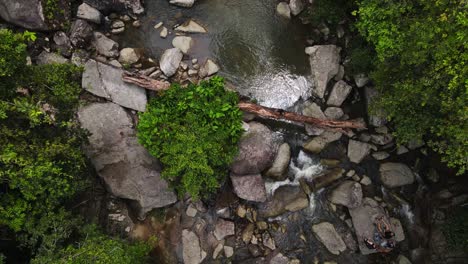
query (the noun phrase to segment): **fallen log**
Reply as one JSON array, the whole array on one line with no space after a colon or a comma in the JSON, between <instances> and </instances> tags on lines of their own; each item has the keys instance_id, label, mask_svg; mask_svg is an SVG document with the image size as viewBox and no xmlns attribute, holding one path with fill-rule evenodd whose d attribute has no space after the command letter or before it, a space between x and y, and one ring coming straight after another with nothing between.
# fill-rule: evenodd
<instances>
[{"instance_id":1,"label":"fallen log","mask_svg":"<svg viewBox=\"0 0 468 264\"><path fill-rule=\"evenodd\" d=\"M164 81L156 80L144 75L135 73L131 73L126 71L124 71L122 75L122 79L124 82L131 83L144 88L147 89L155 91L161 91L169 89L170 85L170 83L166 81Z\"/></svg>"}]
</instances>

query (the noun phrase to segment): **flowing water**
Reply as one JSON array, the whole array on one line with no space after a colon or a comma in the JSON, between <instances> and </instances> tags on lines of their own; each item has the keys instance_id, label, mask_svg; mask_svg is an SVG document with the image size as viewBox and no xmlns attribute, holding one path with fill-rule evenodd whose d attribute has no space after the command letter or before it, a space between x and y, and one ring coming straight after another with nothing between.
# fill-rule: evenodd
<instances>
[{"instance_id":1,"label":"flowing water","mask_svg":"<svg viewBox=\"0 0 468 264\"><path fill-rule=\"evenodd\" d=\"M146 15L141 19L142 25L139 29L131 28L118 37L122 47L143 48L148 56L158 59L164 50L172 47L171 43L174 36L173 27L186 21L192 19L206 28L209 34L189 34L194 40L194 44L185 59L189 62L193 57L203 61L207 58L211 58L218 63L221 69L219 74L224 77L243 95L255 98L261 105L285 109L292 106L301 97L309 97L311 88L310 69L307 56L304 51L306 45L307 27L301 24L299 19L289 20L278 16L275 12L277 1L271 0L199 0L192 8L186 9L170 5L167 0L152 0L146 2ZM161 22L172 32L165 40L160 37L160 29L154 29L154 25Z\"/></svg>"}]
</instances>

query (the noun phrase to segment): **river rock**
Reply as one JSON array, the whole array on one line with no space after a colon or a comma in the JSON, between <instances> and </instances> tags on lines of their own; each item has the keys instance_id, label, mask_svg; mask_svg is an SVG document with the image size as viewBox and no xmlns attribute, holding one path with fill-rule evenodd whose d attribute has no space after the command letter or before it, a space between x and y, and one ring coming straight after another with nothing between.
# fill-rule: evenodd
<instances>
[{"instance_id":1,"label":"river rock","mask_svg":"<svg viewBox=\"0 0 468 264\"><path fill-rule=\"evenodd\" d=\"M248 130L244 133L239 142L239 153L235 158L231 166L232 172L238 175L255 174L260 173L267 168L271 166L276 155L280 143L274 132L264 125L256 122L250 122Z\"/></svg>"},{"instance_id":2,"label":"river rock","mask_svg":"<svg viewBox=\"0 0 468 264\"><path fill-rule=\"evenodd\" d=\"M27 29L34 30L48 30L49 28L46 22L45 17L43 12L42 1L38 0L0 0L0 17L7 22Z\"/></svg>"},{"instance_id":3,"label":"river rock","mask_svg":"<svg viewBox=\"0 0 468 264\"><path fill-rule=\"evenodd\" d=\"M160 68L164 74L168 77L170 77L175 74L183 57L183 55L181 51L177 48L171 48L173 49L169 49L165 50L160 60Z\"/></svg>"},{"instance_id":4,"label":"river rock","mask_svg":"<svg viewBox=\"0 0 468 264\"><path fill-rule=\"evenodd\" d=\"M66 33L62 31L59 31L54 34L53 39L56 46L62 55L67 57L71 56L71 50L72 48L70 40Z\"/></svg>"},{"instance_id":5,"label":"river rock","mask_svg":"<svg viewBox=\"0 0 468 264\"><path fill-rule=\"evenodd\" d=\"M275 191L273 196L265 203L259 204L259 212L260 216L265 217L273 217L278 216L287 212L293 212L301 210L309 206L309 201L307 195L300 186L279 186Z\"/></svg>"},{"instance_id":6,"label":"river rock","mask_svg":"<svg viewBox=\"0 0 468 264\"><path fill-rule=\"evenodd\" d=\"M371 136L371 142L375 144L383 146L384 145L386 145L392 142L393 140L393 136L390 134L374 134L372 135Z\"/></svg>"},{"instance_id":7,"label":"river rock","mask_svg":"<svg viewBox=\"0 0 468 264\"><path fill-rule=\"evenodd\" d=\"M230 221L227 221L219 218L215 226L214 235L218 241L220 241L224 239L225 237L234 235L235 233L235 227L234 222Z\"/></svg>"},{"instance_id":8,"label":"river rock","mask_svg":"<svg viewBox=\"0 0 468 264\"><path fill-rule=\"evenodd\" d=\"M379 127L385 125L387 122L384 112L380 109L374 109L374 112L371 112L371 103L377 99L379 95L378 91L373 88L369 87L364 87L368 115L369 123L369 124L375 127Z\"/></svg>"},{"instance_id":9,"label":"river rock","mask_svg":"<svg viewBox=\"0 0 468 264\"><path fill-rule=\"evenodd\" d=\"M338 120L344 116L344 113L342 109L338 107L328 107L325 111L324 113L327 119L336 120Z\"/></svg>"},{"instance_id":10,"label":"river rock","mask_svg":"<svg viewBox=\"0 0 468 264\"><path fill-rule=\"evenodd\" d=\"M383 160L388 158L389 156L390 158L390 154L384 151L378 151L380 152L376 152L372 153L372 157L377 160Z\"/></svg>"},{"instance_id":11,"label":"river rock","mask_svg":"<svg viewBox=\"0 0 468 264\"><path fill-rule=\"evenodd\" d=\"M69 63L69 60L60 55L55 53L51 53L46 51L44 51L40 53L36 60L36 63L39 65L52 64L64 64Z\"/></svg>"},{"instance_id":12,"label":"river rock","mask_svg":"<svg viewBox=\"0 0 468 264\"><path fill-rule=\"evenodd\" d=\"M84 2L104 13L116 12L119 13L124 13L128 11L136 15L142 14L144 12L144 8L140 0L88 0L84 0Z\"/></svg>"},{"instance_id":13,"label":"river rock","mask_svg":"<svg viewBox=\"0 0 468 264\"><path fill-rule=\"evenodd\" d=\"M312 153L318 154L319 153L330 143L336 141L340 139L342 135L342 133L338 132L326 131L319 136L315 137L304 145L304 149Z\"/></svg>"},{"instance_id":14,"label":"river rock","mask_svg":"<svg viewBox=\"0 0 468 264\"><path fill-rule=\"evenodd\" d=\"M384 185L390 188L398 187L414 183L415 178L414 174L408 166L402 163L395 163L387 162L389 163L384 163L380 165L380 179Z\"/></svg>"},{"instance_id":15,"label":"river rock","mask_svg":"<svg viewBox=\"0 0 468 264\"><path fill-rule=\"evenodd\" d=\"M320 106L315 103L313 103L307 102L303 110L302 109L302 114L307 116L322 119L326 119L326 118L323 112L320 107Z\"/></svg>"},{"instance_id":16,"label":"river rock","mask_svg":"<svg viewBox=\"0 0 468 264\"><path fill-rule=\"evenodd\" d=\"M183 7L185 7L189 8L193 6L195 2L195 0L170 0L169 3L175 5Z\"/></svg>"},{"instance_id":17,"label":"river rock","mask_svg":"<svg viewBox=\"0 0 468 264\"><path fill-rule=\"evenodd\" d=\"M349 140L348 147L348 157L350 161L355 163L359 163L369 154L372 147L371 145L367 143L354 140Z\"/></svg>"},{"instance_id":18,"label":"river rock","mask_svg":"<svg viewBox=\"0 0 468 264\"><path fill-rule=\"evenodd\" d=\"M291 11L289 5L285 2L280 2L277 6L276 10L278 14L279 15L281 16L289 19L291 16Z\"/></svg>"},{"instance_id":19,"label":"river rock","mask_svg":"<svg viewBox=\"0 0 468 264\"><path fill-rule=\"evenodd\" d=\"M347 180L342 183L337 187L333 190L329 196L330 201L335 204L339 204L345 206L349 208L355 208L361 205L363 196L362 189L360 184L356 182Z\"/></svg>"},{"instance_id":20,"label":"river rock","mask_svg":"<svg viewBox=\"0 0 468 264\"><path fill-rule=\"evenodd\" d=\"M186 54L189 50L191 47L193 43L193 39L191 37L185 36L176 36L172 41L172 45L176 48L180 49L182 52Z\"/></svg>"},{"instance_id":21,"label":"river rock","mask_svg":"<svg viewBox=\"0 0 468 264\"><path fill-rule=\"evenodd\" d=\"M239 198L249 201L260 202L264 202L266 199L266 194L265 185L261 175L259 174L243 175L239 176L231 173L230 177L233 186L234 192Z\"/></svg>"},{"instance_id":22,"label":"river rock","mask_svg":"<svg viewBox=\"0 0 468 264\"><path fill-rule=\"evenodd\" d=\"M92 36L93 28L86 20L78 19L77 19L72 23L70 31L70 40L72 44L76 47L81 47L81 48L85 47L88 42Z\"/></svg>"},{"instance_id":23,"label":"river rock","mask_svg":"<svg viewBox=\"0 0 468 264\"><path fill-rule=\"evenodd\" d=\"M215 62L210 59L207 59L206 61L199 71L199 77L202 78L213 75L219 71L219 67Z\"/></svg>"},{"instance_id":24,"label":"river rock","mask_svg":"<svg viewBox=\"0 0 468 264\"><path fill-rule=\"evenodd\" d=\"M290 11L291 9L291 14L295 16L302 12L302 11L304 8L304 2L303 4L302 0L290 0L289 5Z\"/></svg>"},{"instance_id":25,"label":"river rock","mask_svg":"<svg viewBox=\"0 0 468 264\"><path fill-rule=\"evenodd\" d=\"M291 155L291 150L289 144L285 143L283 143L279 148L278 152L272 166L265 174L267 176L273 179L278 180L284 180L287 176L286 171L288 167L290 161Z\"/></svg>"},{"instance_id":26,"label":"river rock","mask_svg":"<svg viewBox=\"0 0 468 264\"><path fill-rule=\"evenodd\" d=\"M96 9L85 3L82 3L78 8L76 17L82 19L98 24L102 23L101 22L102 16L99 10Z\"/></svg>"},{"instance_id":27,"label":"river rock","mask_svg":"<svg viewBox=\"0 0 468 264\"><path fill-rule=\"evenodd\" d=\"M186 229L185 228L182 232L182 245L183 249L182 252L183 256L184 264L200 264L203 260L205 257L203 253L204 253L200 245L200 241L197 235L193 232Z\"/></svg>"},{"instance_id":28,"label":"river rock","mask_svg":"<svg viewBox=\"0 0 468 264\"><path fill-rule=\"evenodd\" d=\"M312 229L315 234L320 242L333 254L338 255L346 250L346 245L341 237L336 231L335 227L331 223L327 222L323 222L312 226Z\"/></svg>"},{"instance_id":29,"label":"river rock","mask_svg":"<svg viewBox=\"0 0 468 264\"><path fill-rule=\"evenodd\" d=\"M139 61L140 57L140 56L136 51L135 49L131 48L125 48L120 51L119 61L120 63L130 65L135 63Z\"/></svg>"},{"instance_id":30,"label":"river rock","mask_svg":"<svg viewBox=\"0 0 468 264\"><path fill-rule=\"evenodd\" d=\"M289 259L282 254L283 253L278 253L267 263L270 264L290 264Z\"/></svg>"},{"instance_id":31,"label":"river rock","mask_svg":"<svg viewBox=\"0 0 468 264\"><path fill-rule=\"evenodd\" d=\"M328 98L327 103L329 105L336 106L340 106L344 102L351 91L352 87L345 82L341 80L337 82L336 82L332 89L332 90Z\"/></svg>"},{"instance_id":32,"label":"river rock","mask_svg":"<svg viewBox=\"0 0 468 264\"><path fill-rule=\"evenodd\" d=\"M147 98L145 89L132 84L126 83L122 81L122 70L90 59L85 65L85 68L82 79L82 87L89 92L112 101L117 104L132 109L142 112L146 109Z\"/></svg>"},{"instance_id":33,"label":"river rock","mask_svg":"<svg viewBox=\"0 0 468 264\"><path fill-rule=\"evenodd\" d=\"M131 118L123 108L113 103L93 103L79 109L78 114L78 119L82 127L90 132L89 140L89 144L85 146L85 152L90 159L99 175L104 181L110 192L117 197L137 201L140 217L152 209L166 206L178 201L174 192L168 188L167 182L160 178L160 173L161 169L159 164L138 142L132 120Z\"/></svg>"},{"instance_id":34,"label":"river rock","mask_svg":"<svg viewBox=\"0 0 468 264\"><path fill-rule=\"evenodd\" d=\"M113 57L118 57L119 55L119 44L113 40L107 37L103 34L99 32L94 32L93 37L94 35L94 41L93 43L95 47L97 52L101 55L112 58Z\"/></svg>"},{"instance_id":35,"label":"river rock","mask_svg":"<svg viewBox=\"0 0 468 264\"><path fill-rule=\"evenodd\" d=\"M206 29L202 26L196 22L192 20L188 20L183 24L175 28L176 31L188 33L207 33Z\"/></svg>"},{"instance_id":36,"label":"river rock","mask_svg":"<svg viewBox=\"0 0 468 264\"><path fill-rule=\"evenodd\" d=\"M314 86L315 92L319 98L323 99L324 98L328 82L339 72L340 62L340 54L341 48L334 45L316 45L318 46L306 47L306 53L311 57L309 57L311 68L312 75L314 80L315 88Z\"/></svg>"}]
</instances>

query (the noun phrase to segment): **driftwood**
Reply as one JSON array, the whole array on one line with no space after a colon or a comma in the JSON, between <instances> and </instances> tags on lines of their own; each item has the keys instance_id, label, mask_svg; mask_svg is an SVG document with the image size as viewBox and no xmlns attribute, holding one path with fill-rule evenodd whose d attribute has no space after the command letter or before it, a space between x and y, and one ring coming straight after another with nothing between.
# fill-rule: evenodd
<instances>
[{"instance_id":1,"label":"driftwood","mask_svg":"<svg viewBox=\"0 0 468 264\"><path fill-rule=\"evenodd\" d=\"M360 129L364 129L366 128L364 124L360 122L349 120L351 121L339 121L322 119L301 115L293 112L289 112L279 109L265 107L249 102L241 102L237 105L242 111L251 113L260 116L264 118L279 119L313 125L321 128L344 132L344 130L353 128ZM150 90L157 91L167 90L171 84L167 82L156 80L144 75L127 72L124 72L122 77L123 81L134 84L136 85Z\"/></svg>"},{"instance_id":2,"label":"driftwood","mask_svg":"<svg viewBox=\"0 0 468 264\"><path fill-rule=\"evenodd\" d=\"M144 75L140 74L132 73L125 71L122 75L122 79L124 82L131 83L144 88L155 91L161 91L166 90L170 87L170 83L166 81L162 81L156 80Z\"/></svg>"}]
</instances>

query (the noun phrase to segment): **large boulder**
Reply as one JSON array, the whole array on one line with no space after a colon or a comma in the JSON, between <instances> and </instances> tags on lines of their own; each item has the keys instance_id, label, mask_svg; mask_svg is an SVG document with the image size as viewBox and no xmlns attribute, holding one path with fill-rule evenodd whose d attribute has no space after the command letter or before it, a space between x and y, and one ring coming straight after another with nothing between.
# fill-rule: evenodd
<instances>
[{"instance_id":1,"label":"large boulder","mask_svg":"<svg viewBox=\"0 0 468 264\"><path fill-rule=\"evenodd\" d=\"M86 20L78 19L72 23L70 33L70 40L72 44L76 47L85 47L88 42L91 38L92 36L93 28Z\"/></svg>"},{"instance_id":2,"label":"large boulder","mask_svg":"<svg viewBox=\"0 0 468 264\"><path fill-rule=\"evenodd\" d=\"M334 85L330 94L328 98L327 103L329 105L336 106L340 106L344 102L351 91L352 87L345 82L341 80Z\"/></svg>"},{"instance_id":3,"label":"large boulder","mask_svg":"<svg viewBox=\"0 0 468 264\"><path fill-rule=\"evenodd\" d=\"M195 2L195 0L170 0L169 3L175 5L183 7L185 7L189 8L193 6Z\"/></svg>"},{"instance_id":4,"label":"large boulder","mask_svg":"<svg viewBox=\"0 0 468 264\"><path fill-rule=\"evenodd\" d=\"M408 166L402 163L395 163L387 162L389 163L384 163L380 165L380 179L384 185L390 188L398 187L414 183L415 178L414 174Z\"/></svg>"},{"instance_id":5,"label":"large boulder","mask_svg":"<svg viewBox=\"0 0 468 264\"><path fill-rule=\"evenodd\" d=\"M193 43L193 39L191 37L185 36L176 36L172 41L172 45L176 48L180 49L184 54L188 53Z\"/></svg>"},{"instance_id":6,"label":"large boulder","mask_svg":"<svg viewBox=\"0 0 468 264\"><path fill-rule=\"evenodd\" d=\"M146 110L147 98L145 89L132 84L126 83L122 81L122 69L116 68L90 59L85 65L85 70L82 77L82 87L89 92L112 101L117 104L132 109L142 112Z\"/></svg>"},{"instance_id":7,"label":"large boulder","mask_svg":"<svg viewBox=\"0 0 468 264\"><path fill-rule=\"evenodd\" d=\"M318 46L307 47L306 52L310 57L310 62L312 75L315 83L315 87L314 87L316 95L320 98L324 98L328 82L339 72L340 64L340 54L341 48L334 45L316 45Z\"/></svg>"},{"instance_id":8,"label":"large boulder","mask_svg":"<svg viewBox=\"0 0 468 264\"><path fill-rule=\"evenodd\" d=\"M309 206L309 201L307 196L300 186L281 186L275 190L274 195L266 202L259 205L259 212L260 216L265 217L274 217L282 214L286 212L293 212L301 210Z\"/></svg>"},{"instance_id":9,"label":"large boulder","mask_svg":"<svg viewBox=\"0 0 468 264\"><path fill-rule=\"evenodd\" d=\"M279 148L278 152L271 168L269 168L265 175L276 180L284 180L287 176L286 171L288 167L290 161L291 155L291 149L288 143L283 143Z\"/></svg>"},{"instance_id":10,"label":"large boulder","mask_svg":"<svg viewBox=\"0 0 468 264\"><path fill-rule=\"evenodd\" d=\"M377 99L378 99L379 95L378 91L373 88L369 87L365 87L364 89L367 108L369 124L375 127L380 127L386 124L387 122L386 117L385 119L385 114L382 109L376 108L371 106L373 102Z\"/></svg>"},{"instance_id":11,"label":"large boulder","mask_svg":"<svg viewBox=\"0 0 468 264\"><path fill-rule=\"evenodd\" d=\"M266 194L265 185L261 175L260 174L244 175L236 175L231 173L230 177L233 186L234 192L239 198L249 201L260 202L264 202L266 199Z\"/></svg>"},{"instance_id":12,"label":"large boulder","mask_svg":"<svg viewBox=\"0 0 468 264\"><path fill-rule=\"evenodd\" d=\"M143 217L148 211L169 205L177 201L177 198L174 192L168 188L167 182L160 178L160 173L161 169L159 163L138 143L132 119L123 108L113 103L94 103L78 109L78 118L82 127L90 132L89 140L89 144L85 146L85 152L90 159L99 175L104 181L110 192L114 195L121 198L135 201L138 206L139 212L139 216Z\"/></svg>"},{"instance_id":13,"label":"large boulder","mask_svg":"<svg viewBox=\"0 0 468 264\"><path fill-rule=\"evenodd\" d=\"M99 32L94 32L93 37L94 37L93 44L96 50L99 54L104 56L107 57L118 57L119 55L119 44L113 40L107 37L103 34Z\"/></svg>"},{"instance_id":14,"label":"large boulder","mask_svg":"<svg viewBox=\"0 0 468 264\"><path fill-rule=\"evenodd\" d=\"M139 61L140 59L140 55L135 49L131 48L125 48L120 51L119 60L119 62L125 65L125 64L130 65L135 63Z\"/></svg>"},{"instance_id":15,"label":"large boulder","mask_svg":"<svg viewBox=\"0 0 468 264\"><path fill-rule=\"evenodd\" d=\"M200 264L206 256L206 254L202 249L200 243L199 237L193 232L186 229L185 228L182 232L182 245L183 249L182 252L184 263L185 264Z\"/></svg>"},{"instance_id":16,"label":"large boulder","mask_svg":"<svg viewBox=\"0 0 468 264\"><path fill-rule=\"evenodd\" d=\"M183 57L183 55L181 51L177 48L171 48L173 49L169 49L165 50L160 60L160 67L162 71L165 75L169 77L175 74Z\"/></svg>"},{"instance_id":17,"label":"large boulder","mask_svg":"<svg viewBox=\"0 0 468 264\"><path fill-rule=\"evenodd\" d=\"M46 22L43 10L42 1L40 0L0 0L0 17L7 22L12 24L32 30L48 30L49 28Z\"/></svg>"},{"instance_id":18,"label":"large boulder","mask_svg":"<svg viewBox=\"0 0 468 264\"><path fill-rule=\"evenodd\" d=\"M76 17L91 22L92 22L96 24L100 24L102 19L102 15L101 15L100 11L89 5L85 3L82 3L78 8Z\"/></svg>"},{"instance_id":19,"label":"large boulder","mask_svg":"<svg viewBox=\"0 0 468 264\"><path fill-rule=\"evenodd\" d=\"M333 254L338 255L346 250L346 245L341 237L337 232L335 228L331 223L327 222L323 222L312 226L312 229L315 234L320 242Z\"/></svg>"},{"instance_id":20,"label":"large boulder","mask_svg":"<svg viewBox=\"0 0 468 264\"><path fill-rule=\"evenodd\" d=\"M255 174L260 173L267 168L271 166L276 155L279 145L279 141L276 135L268 127L256 122L250 122L247 130L241 138L239 144L239 153L235 158L231 166L231 171L238 175Z\"/></svg>"},{"instance_id":21,"label":"large boulder","mask_svg":"<svg viewBox=\"0 0 468 264\"><path fill-rule=\"evenodd\" d=\"M354 140L349 140L348 147L348 157L350 161L355 163L359 163L369 154L372 147L371 145L367 143Z\"/></svg>"},{"instance_id":22,"label":"large boulder","mask_svg":"<svg viewBox=\"0 0 468 264\"><path fill-rule=\"evenodd\" d=\"M329 200L333 203L345 206L349 208L355 208L361 205L363 196L362 189L360 184L356 182L347 180L342 183L337 187L333 190L329 196Z\"/></svg>"},{"instance_id":23,"label":"large boulder","mask_svg":"<svg viewBox=\"0 0 468 264\"><path fill-rule=\"evenodd\" d=\"M326 131L319 136L315 137L303 145L304 149L312 153L317 154L321 152L329 143L336 141L340 139L343 133L330 131Z\"/></svg>"}]
</instances>

